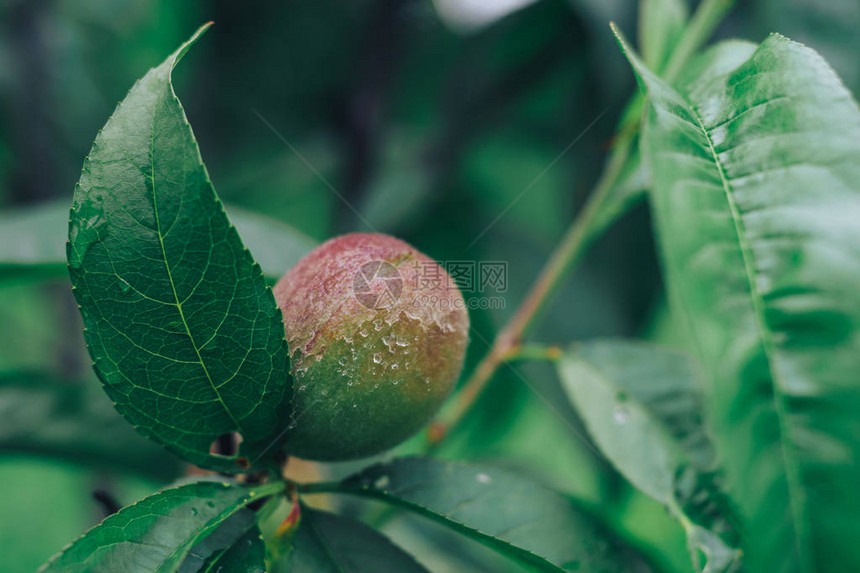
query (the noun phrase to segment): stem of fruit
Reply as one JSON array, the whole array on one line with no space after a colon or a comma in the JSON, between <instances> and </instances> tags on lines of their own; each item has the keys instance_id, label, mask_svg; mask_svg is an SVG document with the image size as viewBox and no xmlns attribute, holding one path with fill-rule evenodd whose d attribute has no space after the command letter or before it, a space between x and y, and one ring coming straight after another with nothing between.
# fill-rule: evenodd
<instances>
[{"instance_id":1,"label":"stem of fruit","mask_svg":"<svg viewBox=\"0 0 860 573\"><path fill-rule=\"evenodd\" d=\"M623 212L622 208L612 209L613 213L607 216L607 206L611 191L617 182L630 155L636 129L625 129L626 121L622 121L620 133L605 169L589 199L572 224L554 251L525 299L506 326L502 329L489 350L453 399L429 429L428 438L431 448L439 443L444 437L467 413L499 366L517 355L520 344L566 276L579 260L592 240L616 217ZM638 107L641 111L642 99L636 96L628 108ZM624 117L639 116L629 111Z\"/></svg>"}]
</instances>

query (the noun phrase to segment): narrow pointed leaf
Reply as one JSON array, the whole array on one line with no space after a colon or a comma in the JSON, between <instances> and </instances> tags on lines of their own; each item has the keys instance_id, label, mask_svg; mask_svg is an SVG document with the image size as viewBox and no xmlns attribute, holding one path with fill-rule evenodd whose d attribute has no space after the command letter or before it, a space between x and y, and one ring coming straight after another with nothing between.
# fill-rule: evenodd
<instances>
[{"instance_id":1,"label":"narrow pointed leaf","mask_svg":"<svg viewBox=\"0 0 860 573\"><path fill-rule=\"evenodd\" d=\"M429 458L411 457L372 466L329 489L379 499L409 509L445 525L517 561L533 570L558 573L568 571L596 572L647 571L647 567L633 551L625 547L600 527L592 517L576 507L572 501L542 486L507 472L492 468L481 468Z\"/></svg>"},{"instance_id":2,"label":"narrow pointed leaf","mask_svg":"<svg viewBox=\"0 0 860 573\"><path fill-rule=\"evenodd\" d=\"M386 537L363 524L354 520L302 506L301 522L295 535L286 570L292 573L361 573L375 571L395 571L399 573L427 573L426 569L412 557L394 544Z\"/></svg>"},{"instance_id":3,"label":"narrow pointed leaf","mask_svg":"<svg viewBox=\"0 0 860 573\"><path fill-rule=\"evenodd\" d=\"M218 482L200 482L161 491L121 510L103 521L66 548L40 569L40 573L114 573L118 571L125 573L164 573L177 571L193 547L215 531L219 526L249 503L280 492L284 484L269 484L252 489Z\"/></svg>"},{"instance_id":4,"label":"narrow pointed leaf","mask_svg":"<svg viewBox=\"0 0 860 573\"><path fill-rule=\"evenodd\" d=\"M618 470L637 488L666 506L686 530L693 565L700 571L717 572L735 571L739 564L739 553L720 537L736 540L727 508L714 482L715 457L713 449L703 427L703 402L693 362L683 353L640 343L619 341L597 341L577 345L560 360L559 369L562 385L584 421L593 440Z\"/></svg>"},{"instance_id":5,"label":"narrow pointed leaf","mask_svg":"<svg viewBox=\"0 0 860 573\"><path fill-rule=\"evenodd\" d=\"M860 112L856 103L829 66L813 50L773 34L742 62L702 67L704 73L678 92L661 81L624 47L652 103L646 118L644 151L654 174L653 203L668 283L675 308L684 316L703 360L715 433L732 495L744 518L747 563L753 571L842 571L860 568L860 488L860 385L857 374L860 369L860 264Z\"/></svg>"},{"instance_id":6,"label":"narrow pointed leaf","mask_svg":"<svg viewBox=\"0 0 860 573\"><path fill-rule=\"evenodd\" d=\"M69 228L68 260L71 279L84 321L86 338L96 371L117 408L138 430L196 465L224 472L238 471L267 452L277 451L273 444L289 417L291 390L288 353L279 309L259 269L227 218L211 184L189 124L171 83L171 70L204 29L134 86L97 138L76 189ZM210 446L220 435L236 431L244 438L238 453L233 459L209 454Z\"/></svg>"}]
</instances>

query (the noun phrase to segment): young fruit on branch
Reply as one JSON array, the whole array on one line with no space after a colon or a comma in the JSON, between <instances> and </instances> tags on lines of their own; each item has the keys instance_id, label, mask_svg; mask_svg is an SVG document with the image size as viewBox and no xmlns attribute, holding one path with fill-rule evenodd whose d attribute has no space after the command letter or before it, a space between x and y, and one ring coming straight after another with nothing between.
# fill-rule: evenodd
<instances>
[{"instance_id":1,"label":"young fruit on branch","mask_svg":"<svg viewBox=\"0 0 860 573\"><path fill-rule=\"evenodd\" d=\"M402 241L382 234L351 234L332 239L310 252L278 282L273 291L284 318L286 336L291 350L295 389L293 417L286 447L288 454L307 459L327 461L352 459L376 454L400 443L427 423L448 395L461 371L468 339L469 321L464 298L442 267Z\"/></svg>"}]
</instances>

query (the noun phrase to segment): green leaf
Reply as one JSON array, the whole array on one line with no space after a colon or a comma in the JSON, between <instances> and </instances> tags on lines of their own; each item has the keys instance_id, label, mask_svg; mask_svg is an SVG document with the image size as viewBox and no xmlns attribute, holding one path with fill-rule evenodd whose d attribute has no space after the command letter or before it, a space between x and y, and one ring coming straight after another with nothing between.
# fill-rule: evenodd
<instances>
[{"instance_id":1,"label":"green leaf","mask_svg":"<svg viewBox=\"0 0 860 573\"><path fill-rule=\"evenodd\" d=\"M225 520L216 530L194 546L190 551L179 569L177 573L213 573L217 572L244 573L266 573L266 550L257 521L257 516L252 510L241 509Z\"/></svg>"},{"instance_id":2,"label":"green leaf","mask_svg":"<svg viewBox=\"0 0 860 573\"><path fill-rule=\"evenodd\" d=\"M572 501L538 484L497 469L481 468L428 458L410 457L375 465L339 483L306 486L309 491L335 491L379 499L409 509L441 523L503 554L536 571L556 572L571 571L600 572L648 570L640 558L603 531L593 518L576 507Z\"/></svg>"},{"instance_id":3,"label":"green leaf","mask_svg":"<svg viewBox=\"0 0 860 573\"><path fill-rule=\"evenodd\" d=\"M192 132L171 83L171 70L205 28L136 84L97 137L77 187L69 227L68 261L71 278L84 321L86 338L95 369L118 410L143 433L198 466L225 472L237 472L267 453L272 453L290 414L291 383L288 352L280 313L261 273L228 220L210 182ZM210 446L220 435L236 431L244 438L235 457L209 455Z\"/></svg>"},{"instance_id":4,"label":"green leaf","mask_svg":"<svg viewBox=\"0 0 860 573\"><path fill-rule=\"evenodd\" d=\"M693 565L700 571L731 571L738 566L738 552L727 545L720 537L732 533L724 513L726 509L709 475L715 468L714 452L702 425L703 402L693 362L683 353L640 343L616 341L598 341L578 345L563 357L559 364L559 372L564 388L580 414L596 444L617 469L637 488L666 506L686 530Z\"/></svg>"},{"instance_id":5,"label":"green leaf","mask_svg":"<svg viewBox=\"0 0 860 573\"><path fill-rule=\"evenodd\" d=\"M0 218L0 281L25 278L42 279L68 276L65 246L67 239L69 212L67 201L45 203L38 206L6 211ZM230 221L234 224L244 243L261 266L268 282L274 283L301 258L316 246L314 241L288 225L260 214L231 206L226 206Z\"/></svg>"},{"instance_id":6,"label":"green leaf","mask_svg":"<svg viewBox=\"0 0 860 573\"><path fill-rule=\"evenodd\" d=\"M68 380L45 372L17 372L0 374L0 447L7 452L25 452L50 455L95 465L129 469L140 474L163 480L173 479L179 474L180 466L177 459L162 448L137 434L116 411L96 380Z\"/></svg>"},{"instance_id":7,"label":"green leaf","mask_svg":"<svg viewBox=\"0 0 860 573\"><path fill-rule=\"evenodd\" d=\"M285 570L291 573L359 573L381 571L390 571L400 573L427 573L426 569L411 556L395 545L386 537L363 524L354 520L302 506L302 515Z\"/></svg>"},{"instance_id":8,"label":"green leaf","mask_svg":"<svg viewBox=\"0 0 860 573\"><path fill-rule=\"evenodd\" d=\"M683 33L688 20L689 13L686 0L641 0L639 10L639 36L640 46L645 63L658 74L663 69L668 59Z\"/></svg>"},{"instance_id":9,"label":"green leaf","mask_svg":"<svg viewBox=\"0 0 860 573\"><path fill-rule=\"evenodd\" d=\"M646 118L644 148L654 176L653 203L671 299L689 326L704 364L714 431L732 495L744 518L747 563L755 571L842 571L860 568L860 546L854 541L860 531L860 415L860 391L856 380L860 362L860 290L860 268L854 263L860 256L860 109L831 69L813 50L773 34L740 64L737 52L728 66L716 61L680 93L666 85L624 47L652 102Z\"/></svg>"},{"instance_id":10,"label":"green leaf","mask_svg":"<svg viewBox=\"0 0 860 573\"><path fill-rule=\"evenodd\" d=\"M164 490L122 509L93 528L40 568L41 573L99 573L172 572L177 570L195 545L212 533L229 518L251 502L281 492L283 483L273 483L251 489L224 483L206 481Z\"/></svg>"}]
</instances>

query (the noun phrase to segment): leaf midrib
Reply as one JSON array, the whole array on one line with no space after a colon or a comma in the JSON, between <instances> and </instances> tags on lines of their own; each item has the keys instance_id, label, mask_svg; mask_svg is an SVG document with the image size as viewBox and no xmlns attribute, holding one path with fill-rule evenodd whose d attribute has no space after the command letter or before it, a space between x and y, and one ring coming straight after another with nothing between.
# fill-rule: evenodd
<instances>
[{"instance_id":1,"label":"leaf midrib","mask_svg":"<svg viewBox=\"0 0 860 573\"><path fill-rule=\"evenodd\" d=\"M686 102L708 145L708 150L717 169L730 212L735 232L741 252L746 280L749 285L751 302L760 339L767 361L774 398L774 404L781 436L780 444L794 525L794 535L797 545L802 571L812 571L808 531L806 525L809 518L806 508L806 502L800 472L799 462L787 446L786 441L791 439L791 431L786 421L788 410L780 385L777 381L780 377L775 367L775 355L777 351L764 316L764 303L756 285L754 268L753 251L746 237L742 217L733 196L731 186L710 134L697 108L684 95L679 93Z\"/></svg>"},{"instance_id":2,"label":"leaf midrib","mask_svg":"<svg viewBox=\"0 0 860 573\"><path fill-rule=\"evenodd\" d=\"M160 220L155 179L154 150L154 141L156 109L153 111L149 140L150 146L149 154L150 166L149 178L151 183L153 202L153 209L156 227L156 233L173 295L181 320L198 360L209 383L216 397L235 426L237 431L244 434L242 427L225 402L211 376L201 354L197 344L192 334L179 298L172 271L169 264L164 243ZM171 81L171 70L175 60L168 65L167 76L170 96L175 98Z\"/></svg>"}]
</instances>

